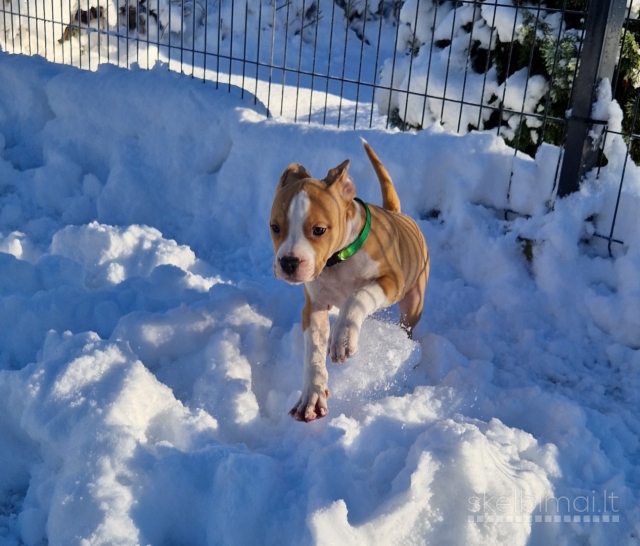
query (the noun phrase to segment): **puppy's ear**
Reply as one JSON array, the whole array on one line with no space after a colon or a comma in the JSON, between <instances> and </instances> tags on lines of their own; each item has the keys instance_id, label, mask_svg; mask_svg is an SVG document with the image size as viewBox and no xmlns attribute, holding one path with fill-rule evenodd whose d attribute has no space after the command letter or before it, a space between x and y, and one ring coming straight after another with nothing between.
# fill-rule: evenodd
<instances>
[{"instance_id":1,"label":"puppy's ear","mask_svg":"<svg viewBox=\"0 0 640 546\"><path fill-rule=\"evenodd\" d=\"M346 160L338 166L330 170L324 180L327 186L338 192L343 199L347 202L350 202L356 196L356 189L352 179L347 173L350 164L350 160Z\"/></svg>"},{"instance_id":2,"label":"puppy's ear","mask_svg":"<svg viewBox=\"0 0 640 546\"><path fill-rule=\"evenodd\" d=\"M288 166L282 174L279 180L278 186L277 190L295 181L307 178L312 178L311 174L300 164L295 163Z\"/></svg>"}]
</instances>

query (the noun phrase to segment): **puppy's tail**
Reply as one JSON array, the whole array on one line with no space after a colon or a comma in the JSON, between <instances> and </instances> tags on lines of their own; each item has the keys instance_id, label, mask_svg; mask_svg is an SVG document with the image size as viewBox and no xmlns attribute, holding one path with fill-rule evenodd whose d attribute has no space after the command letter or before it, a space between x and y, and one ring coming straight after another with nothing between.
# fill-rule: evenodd
<instances>
[{"instance_id":1,"label":"puppy's tail","mask_svg":"<svg viewBox=\"0 0 640 546\"><path fill-rule=\"evenodd\" d=\"M363 139L361 139L367 154L379 180L381 188L383 208L386 210L393 212L400 212L401 208L400 201L396 192L390 176L388 172L378 157L368 143Z\"/></svg>"}]
</instances>

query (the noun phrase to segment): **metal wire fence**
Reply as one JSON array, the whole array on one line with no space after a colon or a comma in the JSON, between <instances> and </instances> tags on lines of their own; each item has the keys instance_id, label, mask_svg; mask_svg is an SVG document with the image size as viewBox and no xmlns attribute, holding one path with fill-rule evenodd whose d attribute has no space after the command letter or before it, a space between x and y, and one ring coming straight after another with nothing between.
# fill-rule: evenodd
<instances>
[{"instance_id":1,"label":"metal wire fence","mask_svg":"<svg viewBox=\"0 0 640 546\"><path fill-rule=\"evenodd\" d=\"M630 165L640 157L638 111L640 75L639 21L632 0L370 0L0 0L0 48L11 53L39 54L52 61L94 70L103 63L150 68L162 61L171 69L229 88L236 87L264 103L270 113L295 121L356 128L422 129L437 123L451 132L490 131L504 138L516 154L536 155L544 143L566 148L564 163L560 151L554 156L561 195L574 191L587 166L596 166L597 175L607 168L615 135L628 143L619 175L618 199L609 217L599 221L591 234L604 240L611 254L613 245L624 243L614 234ZM605 77L611 79L613 97L620 99L625 115L620 127L607 126L590 115L599 82ZM616 50L611 68L603 67L603 55L585 60L585 51ZM587 114L575 115L584 82L576 85L578 65L583 79L590 78L582 102ZM585 160L584 148L595 148L598 157ZM569 169L569 155L582 167Z\"/></svg>"},{"instance_id":2,"label":"metal wire fence","mask_svg":"<svg viewBox=\"0 0 640 546\"><path fill-rule=\"evenodd\" d=\"M618 217L631 218L640 218L640 209L636 200L626 199L622 200L625 181L629 184L637 184L637 166L640 162L640 147L638 143L640 136L640 121L638 117L640 101L640 74L637 70L640 53L637 36L640 36L640 20L633 2L629 2L625 10L622 36L619 47L614 49L613 57L617 60L611 86L611 93L618 101L622 109L623 116L618 125L603 124L595 129L600 131L602 145L596 147L595 155L596 176L601 176L603 167L608 166L610 153L608 153L614 142L623 140L627 144L623 148L623 161L618 160L617 177L619 181L614 203L609 206L614 208L609 230L602 234L596 232L594 235L606 241L609 254L613 254L613 245L624 245L624 241L615 236Z\"/></svg>"}]
</instances>

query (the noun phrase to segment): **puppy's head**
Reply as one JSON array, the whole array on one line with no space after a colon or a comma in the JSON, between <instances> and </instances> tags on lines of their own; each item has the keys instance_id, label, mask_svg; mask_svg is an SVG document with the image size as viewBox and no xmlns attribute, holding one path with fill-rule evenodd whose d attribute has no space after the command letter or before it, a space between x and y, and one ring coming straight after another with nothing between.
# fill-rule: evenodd
<instances>
[{"instance_id":1,"label":"puppy's head","mask_svg":"<svg viewBox=\"0 0 640 546\"><path fill-rule=\"evenodd\" d=\"M330 170L323 180L315 180L302 165L292 164L282 174L279 181L271 210L270 227L275 256L274 270L275 276L292 284L308 282L320 274L330 256L339 249L344 241L349 215L353 214L350 205L356 193L354 183L347 174L350 161L347 160L335 168Z\"/></svg>"}]
</instances>

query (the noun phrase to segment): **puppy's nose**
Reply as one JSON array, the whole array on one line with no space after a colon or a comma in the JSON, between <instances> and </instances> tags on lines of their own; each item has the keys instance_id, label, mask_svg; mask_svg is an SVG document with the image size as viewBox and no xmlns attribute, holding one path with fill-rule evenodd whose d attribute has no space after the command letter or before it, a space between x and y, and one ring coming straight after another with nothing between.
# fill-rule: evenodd
<instances>
[{"instance_id":1,"label":"puppy's nose","mask_svg":"<svg viewBox=\"0 0 640 546\"><path fill-rule=\"evenodd\" d=\"M283 256L280 260L280 264L283 271L288 275L290 275L294 273L298 267L299 263L300 263L300 259L294 256Z\"/></svg>"}]
</instances>

